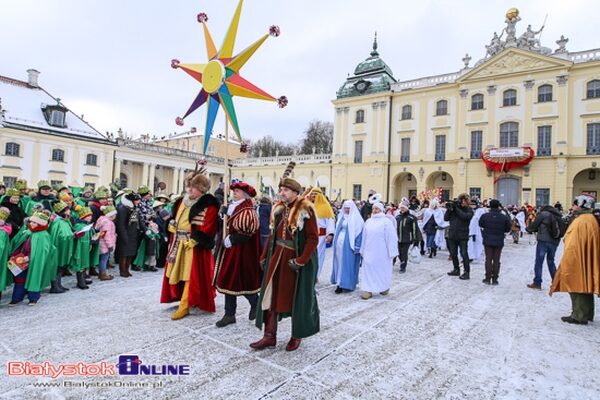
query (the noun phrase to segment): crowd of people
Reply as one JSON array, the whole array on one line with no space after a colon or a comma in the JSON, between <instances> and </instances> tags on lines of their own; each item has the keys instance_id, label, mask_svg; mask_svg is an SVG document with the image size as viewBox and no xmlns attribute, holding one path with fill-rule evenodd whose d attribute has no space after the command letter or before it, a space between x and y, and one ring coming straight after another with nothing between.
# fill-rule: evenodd
<instances>
[{"instance_id":1,"label":"crowd of people","mask_svg":"<svg viewBox=\"0 0 600 400\"><path fill-rule=\"evenodd\" d=\"M384 204L380 195L371 190L366 201L331 202L319 188L305 188L291 177L293 161L287 168L279 184L278 200L274 202L266 196L258 197L255 188L236 179L229 185L230 193L225 193L222 183L211 195L209 181L201 167L186 177L186 192L181 195L154 194L146 185L134 190L113 187L84 188L74 195L73 187L61 186L51 187L48 181L38 181L36 190L30 190L26 181L20 180L11 188L0 187L0 294L12 285L12 296L9 306L17 306L27 298L29 305L36 305L46 287L52 295L70 290L62 284L62 277L75 274L78 289L88 289L95 275L101 281L113 280L110 270L117 264L120 277L129 278L135 272L164 272L160 301L164 303L180 302L171 319L176 320L186 317L193 306L214 314L216 292L223 294L225 299L224 315L216 324L220 329L236 322L237 297L244 296L251 306L248 318L264 329L263 337L249 346L258 350L275 346L278 321L285 316L292 318L292 335L286 347L288 351L297 350L302 339L319 332L319 313L315 285L321 279L327 248L333 248L333 262L330 280L337 294L359 290L364 300L389 294L395 264L400 273L406 273L409 262L418 263L424 258L438 257L438 251L447 250L453 268L447 273L464 281L471 279L471 262L485 261L484 285L499 285L502 248L509 237L516 243L525 236L537 243L533 282L526 286L541 291L543 263L546 259L552 284L549 292L570 292L573 312L562 321L585 325L594 318L594 294L600 295L600 215L593 198L588 195L577 196L567 213L561 205L536 207L530 205L505 207L496 199L481 200L463 193L453 200L442 201L439 197L405 198L398 204ZM564 239L564 255L558 270L554 261L557 248Z\"/></svg>"}]
</instances>

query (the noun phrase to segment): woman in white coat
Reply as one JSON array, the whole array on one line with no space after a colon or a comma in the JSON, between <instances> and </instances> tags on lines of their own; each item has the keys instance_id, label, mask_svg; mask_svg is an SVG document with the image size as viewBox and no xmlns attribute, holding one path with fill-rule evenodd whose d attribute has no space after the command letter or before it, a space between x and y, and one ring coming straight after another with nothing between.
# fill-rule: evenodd
<instances>
[{"instance_id":1,"label":"woman in white coat","mask_svg":"<svg viewBox=\"0 0 600 400\"><path fill-rule=\"evenodd\" d=\"M372 216L365 223L362 233L362 240L360 252L363 258L361 272L361 280L360 285L363 292L360 297L365 300L372 297L373 293L388 294L392 278L393 260L398 254L398 239L396 231L392 222L384 214L385 209L382 203L379 202L373 205Z\"/></svg>"}]
</instances>

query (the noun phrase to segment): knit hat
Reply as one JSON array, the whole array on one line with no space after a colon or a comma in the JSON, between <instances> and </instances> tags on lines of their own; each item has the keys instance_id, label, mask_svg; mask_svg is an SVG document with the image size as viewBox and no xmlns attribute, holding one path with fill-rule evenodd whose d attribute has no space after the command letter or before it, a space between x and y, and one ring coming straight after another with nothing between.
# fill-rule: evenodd
<instances>
[{"instance_id":1,"label":"knit hat","mask_svg":"<svg viewBox=\"0 0 600 400\"><path fill-rule=\"evenodd\" d=\"M103 206L102 205L101 210L105 216L110 217L115 216L117 213L116 208L113 206Z\"/></svg>"},{"instance_id":2,"label":"knit hat","mask_svg":"<svg viewBox=\"0 0 600 400\"><path fill-rule=\"evenodd\" d=\"M20 196L20 191L15 187L16 188L11 188L7 189L6 194L6 196L10 197L15 196Z\"/></svg>"},{"instance_id":3,"label":"knit hat","mask_svg":"<svg viewBox=\"0 0 600 400\"><path fill-rule=\"evenodd\" d=\"M90 207L80 207L82 208L78 211L79 213L79 218L82 219L86 218L86 217L94 215Z\"/></svg>"},{"instance_id":4,"label":"knit hat","mask_svg":"<svg viewBox=\"0 0 600 400\"><path fill-rule=\"evenodd\" d=\"M579 206L579 207L587 209L593 209L595 204L595 199L593 196L586 194L581 194L574 199L573 205Z\"/></svg>"},{"instance_id":5,"label":"knit hat","mask_svg":"<svg viewBox=\"0 0 600 400\"><path fill-rule=\"evenodd\" d=\"M108 198L108 194L107 192L102 190L99 190L94 194L94 198L97 199L106 199Z\"/></svg>"},{"instance_id":6,"label":"knit hat","mask_svg":"<svg viewBox=\"0 0 600 400\"><path fill-rule=\"evenodd\" d=\"M46 180L41 180L37 183L38 189L39 190L40 190L44 188L51 189L50 183Z\"/></svg>"},{"instance_id":7,"label":"knit hat","mask_svg":"<svg viewBox=\"0 0 600 400\"><path fill-rule=\"evenodd\" d=\"M164 209L162 209L159 213L159 217L164 220L166 218L171 216L170 212L168 210Z\"/></svg>"},{"instance_id":8,"label":"knit hat","mask_svg":"<svg viewBox=\"0 0 600 400\"><path fill-rule=\"evenodd\" d=\"M67 202L69 202L73 200L73 198L70 194L65 192L61 192L58 197L59 199L60 200L66 203Z\"/></svg>"},{"instance_id":9,"label":"knit hat","mask_svg":"<svg viewBox=\"0 0 600 400\"><path fill-rule=\"evenodd\" d=\"M8 208L4 207L0 207L0 220L2 221L6 221L6 220L10 214L10 210Z\"/></svg>"},{"instance_id":10,"label":"knit hat","mask_svg":"<svg viewBox=\"0 0 600 400\"><path fill-rule=\"evenodd\" d=\"M20 179L15 182L15 188L18 190L23 190L27 189L27 181L24 179Z\"/></svg>"},{"instance_id":11,"label":"knit hat","mask_svg":"<svg viewBox=\"0 0 600 400\"><path fill-rule=\"evenodd\" d=\"M34 222L42 226L47 226L49 222L49 217L47 213L41 212L37 211L39 212L34 212L34 214L29 218L30 222Z\"/></svg>"},{"instance_id":12,"label":"knit hat","mask_svg":"<svg viewBox=\"0 0 600 400\"><path fill-rule=\"evenodd\" d=\"M284 187L296 192L296 193L300 194L302 190L302 185L296 180L290 177L289 177L294 168L296 164L294 161L290 161L279 183L279 188Z\"/></svg>"},{"instance_id":13,"label":"knit hat","mask_svg":"<svg viewBox=\"0 0 600 400\"><path fill-rule=\"evenodd\" d=\"M53 203L52 207L55 213L59 214L60 213L65 210L69 206L64 202L59 200Z\"/></svg>"},{"instance_id":14,"label":"knit hat","mask_svg":"<svg viewBox=\"0 0 600 400\"><path fill-rule=\"evenodd\" d=\"M385 212L385 206L380 202L375 202L377 203L373 204L373 208L378 208L381 212Z\"/></svg>"},{"instance_id":15,"label":"knit hat","mask_svg":"<svg viewBox=\"0 0 600 400\"><path fill-rule=\"evenodd\" d=\"M409 209L410 205L408 201L405 199L403 200L402 200L399 206L399 208L404 208Z\"/></svg>"},{"instance_id":16,"label":"knit hat","mask_svg":"<svg viewBox=\"0 0 600 400\"><path fill-rule=\"evenodd\" d=\"M150 189L147 186L143 185L138 188L138 193L142 196L143 196L150 193Z\"/></svg>"}]
</instances>

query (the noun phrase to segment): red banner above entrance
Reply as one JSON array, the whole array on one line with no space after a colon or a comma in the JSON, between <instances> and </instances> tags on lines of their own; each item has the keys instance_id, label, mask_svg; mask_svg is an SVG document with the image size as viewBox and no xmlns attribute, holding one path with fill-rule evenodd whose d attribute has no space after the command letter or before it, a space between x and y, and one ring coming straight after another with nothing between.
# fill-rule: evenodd
<instances>
[{"instance_id":1,"label":"red banner above entrance","mask_svg":"<svg viewBox=\"0 0 600 400\"><path fill-rule=\"evenodd\" d=\"M514 147L510 148L490 148L482 152L481 157L487 167L494 171L501 172L507 172L512 169L522 167L530 163L534 156L534 150L530 147Z\"/></svg>"}]
</instances>

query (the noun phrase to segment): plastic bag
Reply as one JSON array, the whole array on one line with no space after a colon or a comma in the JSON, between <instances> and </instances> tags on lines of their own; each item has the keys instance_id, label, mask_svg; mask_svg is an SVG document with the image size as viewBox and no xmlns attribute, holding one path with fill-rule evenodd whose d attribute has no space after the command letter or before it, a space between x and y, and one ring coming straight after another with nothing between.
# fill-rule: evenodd
<instances>
[{"instance_id":1,"label":"plastic bag","mask_svg":"<svg viewBox=\"0 0 600 400\"><path fill-rule=\"evenodd\" d=\"M418 246L412 246L409 251L408 258L409 263L418 264L421 262L422 257L420 253L420 250Z\"/></svg>"}]
</instances>

